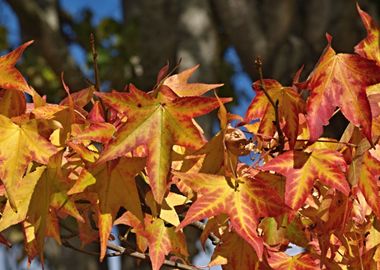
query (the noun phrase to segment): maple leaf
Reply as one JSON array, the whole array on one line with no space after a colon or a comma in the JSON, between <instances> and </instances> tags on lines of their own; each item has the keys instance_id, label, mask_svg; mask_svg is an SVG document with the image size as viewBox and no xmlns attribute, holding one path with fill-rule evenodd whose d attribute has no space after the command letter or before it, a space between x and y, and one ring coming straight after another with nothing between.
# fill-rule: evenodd
<instances>
[{"instance_id":1,"label":"maple leaf","mask_svg":"<svg viewBox=\"0 0 380 270\"><path fill-rule=\"evenodd\" d=\"M25 43L6 55L0 56L0 87L6 89L15 90L19 90L27 93L33 96L33 92L28 85L26 81L22 75L15 67L16 62L18 61L26 47L28 47L34 41L30 41Z\"/></svg>"},{"instance_id":2,"label":"maple leaf","mask_svg":"<svg viewBox=\"0 0 380 270\"><path fill-rule=\"evenodd\" d=\"M48 165L39 167L33 172L28 174L21 180L20 185L16 192L16 200L18 208L18 212L12 211L10 203L8 201L3 212L3 217L0 221L0 232L12 225L23 222L26 230L28 231L27 235L29 241L27 241L27 249L29 260L39 254L43 261L43 251L45 236L48 234L55 236L55 238L60 244L60 236L58 223L53 221L57 220L56 216L57 212L69 214L74 217L79 221L84 221L77 210L73 201L68 197L65 189L61 167L62 152L59 152L51 157Z\"/></svg>"},{"instance_id":3,"label":"maple leaf","mask_svg":"<svg viewBox=\"0 0 380 270\"><path fill-rule=\"evenodd\" d=\"M108 123L92 123L83 125L77 124L73 124L71 127L72 133L71 131L72 140L77 141L84 141L88 140L95 141L101 143L106 143L111 139L113 135L116 130L114 126L112 124Z\"/></svg>"},{"instance_id":4,"label":"maple leaf","mask_svg":"<svg viewBox=\"0 0 380 270\"><path fill-rule=\"evenodd\" d=\"M26 107L26 99L24 93L8 89L0 91L0 114L5 116L9 118L16 116L19 116L25 113Z\"/></svg>"},{"instance_id":5,"label":"maple leaf","mask_svg":"<svg viewBox=\"0 0 380 270\"><path fill-rule=\"evenodd\" d=\"M379 193L378 180L380 173L380 161L370 154L373 151L366 151L363 156L362 163L360 170L360 173L358 181L358 187L362 192L367 202L377 217L380 217L380 200ZM380 150L379 146L376 150Z\"/></svg>"},{"instance_id":6,"label":"maple leaf","mask_svg":"<svg viewBox=\"0 0 380 270\"><path fill-rule=\"evenodd\" d=\"M197 193L198 197L189 209L184 219L177 228L182 228L192 222L224 213L229 216L232 226L237 233L252 246L260 259L262 257L263 249L263 240L257 235L256 230L259 217L275 216L287 211L287 207L281 203L282 200L276 191L253 177L244 177L232 178L221 175L217 175L201 173L187 173L173 172L174 175Z\"/></svg>"},{"instance_id":7,"label":"maple leaf","mask_svg":"<svg viewBox=\"0 0 380 270\"><path fill-rule=\"evenodd\" d=\"M271 252L269 257L268 260L269 264L273 269L280 270L317 270L321 268L319 266L312 257L308 254L302 253L298 255L294 256L290 256L282 252Z\"/></svg>"},{"instance_id":8,"label":"maple leaf","mask_svg":"<svg viewBox=\"0 0 380 270\"><path fill-rule=\"evenodd\" d=\"M338 152L327 149L315 149L313 152L309 153L298 151L288 151L276 157L265 164L262 168L264 170L270 170L286 176L285 197L285 203L293 209L298 210L305 201L309 193L310 193L315 180L317 179L323 183L340 191L346 195L348 195L350 189L345 177L345 173L347 165L342 155Z\"/></svg>"},{"instance_id":9,"label":"maple leaf","mask_svg":"<svg viewBox=\"0 0 380 270\"><path fill-rule=\"evenodd\" d=\"M134 176L144 168L145 162L145 158L123 158L111 162L100 165L89 171L85 170L81 173L75 184L68 193L71 194L82 192L87 188L97 194L99 202L99 211L98 215L99 233L101 248L100 260L103 260L106 253L108 240L112 227L112 225L120 208L123 207L128 210L141 220L144 218L140 206L140 202Z\"/></svg>"},{"instance_id":10,"label":"maple leaf","mask_svg":"<svg viewBox=\"0 0 380 270\"><path fill-rule=\"evenodd\" d=\"M264 82L264 87L274 102L278 102L279 121L283 123L283 127L285 134L289 139L290 147L293 148L298 134L299 118L299 113L303 113L305 105L299 94L291 87L283 87L278 81L266 79ZM261 135L272 138L276 131L276 128L274 123L275 119L275 111L272 104L271 104L261 88L261 81L257 81L252 85L256 92L256 96L252 101L247 110L245 117L245 122L249 122L256 119L260 119L260 124L257 132Z\"/></svg>"},{"instance_id":11,"label":"maple leaf","mask_svg":"<svg viewBox=\"0 0 380 270\"><path fill-rule=\"evenodd\" d=\"M199 149L204 143L204 139L199 129L194 125L193 118L207 113L218 107L219 103L217 99L208 97L179 97L166 86L162 86L156 98L138 89L131 85L129 89L129 93L97 93L104 103L118 111L127 115L128 119L126 124L115 133L116 139L106 146L97 163L99 163L122 156L131 151L140 145L146 145L148 150L147 163L147 172L148 176L155 200L159 203L161 203L167 188L167 177L171 164L171 155L173 145L180 145L190 149ZM223 98L223 103L231 100L228 98Z\"/></svg>"},{"instance_id":12,"label":"maple leaf","mask_svg":"<svg viewBox=\"0 0 380 270\"><path fill-rule=\"evenodd\" d=\"M148 242L149 250L149 254L151 261L153 270L159 270L165 260L165 256L172 252L183 255L188 256L187 251L185 237L181 231L175 231L175 227L166 227L163 220L158 218L153 219L148 216L145 219L145 230L140 233L147 238Z\"/></svg>"},{"instance_id":13,"label":"maple leaf","mask_svg":"<svg viewBox=\"0 0 380 270\"><path fill-rule=\"evenodd\" d=\"M199 65L194 66L194 67L187 69L183 71L178 74L173 75L169 77L164 80L163 85L167 86L179 96L199 96L213 89L223 86L225 84L215 84L193 83L189 83L187 82L191 75L198 69Z\"/></svg>"},{"instance_id":14,"label":"maple leaf","mask_svg":"<svg viewBox=\"0 0 380 270\"><path fill-rule=\"evenodd\" d=\"M374 62L353 54L336 54L331 45L331 36L327 35L328 44L316 67L308 79L307 84L307 88L311 90L311 94L307 101L307 120L310 131L310 140L314 141L321 135L323 130L322 126L327 125L330 118L333 114L336 107L338 106L346 118L356 126L361 127L365 136L371 141L371 131L372 117L369 102L366 93L366 87L380 81L380 68Z\"/></svg>"},{"instance_id":15,"label":"maple leaf","mask_svg":"<svg viewBox=\"0 0 380 270\"><path fill-rule=\"evenodd\" d=\"M357 9L362 20L364 26L367 32L367 37L360 42L360 43L355 46L355 52L361 56L371 60L377 61L375 62L380 66L380 41L379 43L380 35L380 28L376 24L372 17L367 13L361 9L357 2Z\"/></svg>"},{"instance_id":16,"label":"maple leaf","mask_svg":"<svg viewBox=\"0 0 380 270\"><path fill-rule=\"evenodd\" d=\"M15 199L12 193L14 190L18 188L18 183L24 174L26 168L31 161L35 161L43 164L47 164L50 157L59 150L55 147L43 137L39 135L36 120L31 120L20 125L21 126L15 124L7 117L0 115L0 178L4 184L7 192L7 196L13 208L17 210L17 206L15 203Z\"/></svg>"},{"instance_id":17,"label":"maple leaf","mask_svg":"<svg viewBox=\"0 0 380 270\"><path fill-rule=\"evenodd\" d=\"M246 270L257 269L259 262L258 258L251 246L242 238L234 232L227 232L222 235L221 240L222 244L217 245L215 249L208 267L212 267L216 265L222 265L224 270Z\"/></svg>"}]
</instances>

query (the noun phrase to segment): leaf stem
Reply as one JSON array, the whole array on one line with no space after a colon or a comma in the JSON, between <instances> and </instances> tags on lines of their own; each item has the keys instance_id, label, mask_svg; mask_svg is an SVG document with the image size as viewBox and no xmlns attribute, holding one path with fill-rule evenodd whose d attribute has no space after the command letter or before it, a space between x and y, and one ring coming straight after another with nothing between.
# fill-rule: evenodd
<instances>
[{"instance_id":1,"label":"leaf stem","mask_svg":"<svg viewBox=\"0 0 380 270\"><path fill-rule=\"evenodd\" d=\"M258 70L260 81L260 86L268 100L274 109L275 113L275 120L274 122L278 135L279 138L277 147L273 150L276 152L283 152L284 147L285 143L285 138L280 126L278 104L279 106L279 103L277 99L275 103L274 101L269 94L265 86L263 76L262 65L262 61L260 57L257 57L255 60L256 69Z\"/></svg>"}]
</instances>

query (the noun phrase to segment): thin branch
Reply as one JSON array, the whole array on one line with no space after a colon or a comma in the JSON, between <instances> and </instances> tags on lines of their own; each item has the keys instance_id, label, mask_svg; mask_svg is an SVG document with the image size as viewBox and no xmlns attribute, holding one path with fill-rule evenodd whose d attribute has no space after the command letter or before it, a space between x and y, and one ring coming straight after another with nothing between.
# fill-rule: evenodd
<instances>
[{"instance_id":1,"label":"thin branch","mask_svg":"<svg viewBox=\"0 0 380 270\"><path fill-rule=\"evenodd\" d=\"M282 152L284 148L285 142L285 138L280 126L279 115L278 104L279 106L278 99L275 103L269 94L265 86L263 77L262 64L260 57L255 58L255 64L257 69L259 73L260 81L260 86L268 100L274 109L275 113L275 119L274 123L279 137L278 146L273 150L275 151Z\"/></svg>"},{"instance_id":2,"label":"thin branch","mask_svg":"<svg viewBox=\"0 0 380 270\"><path fill-rule=\"evenodd\" d=\"M93 60L93 65L95 81L95 87L96 91L100 91L100 84L98 67L97 62L97 56L98 56L96 48L94 35L92 32L90 35L90 44L92 52Z\"/></svg>"},{"instance_id":3,"label":"thin branch","mask_svg":"<svg viewBox=\"0 0 380 270\"><path fill-rule=\"evenodd\" d=\"M116 245L112 243L107 243L107 248L112 250L116 252L110 253L105 256L110 257L119 256L125 254L138 259L148 260L150 259L148 254L141 253L136 251L130 251L127 249L118 245ZM180 263L168 260L165 260L163 264L164 265L175 268L185 270L198 270L199 268L193 266Z\"/></svg>"},{"instance_id":4,"label":"thin branch","mask_svg":"<svg viewBox=\"0 0 380 270\"><path fill-rule=\"evenodd\" d=\"M221 241L214 233L210 232L208 236L208 237L211 241L213 245L218 245ZM199 221L194 221L196 222L191 223L192 226L199 229L199 230L204 231L204 230L206 226L205 224Z\"/></svg>"},{"instance_id":5,"label":"thin branch","mask_svg":"<svg viewBox=\"0 0 380 270\"><path fill-rule=\"evenodd\" d=\"M112 243L108 243L107 248L116 252L106 254L106 257L112 257L126 255L130 256L137 259L147 260L151 260L148 254L140 253L142 252L133 251ZM168 260L164 260L164 261L163 265L171 267L182 270L197 270L200 269L193 266ZM99 256L98 252L89 251L81 248L79 248L71 244L68 240L64 239L62 241L63 246L64 246L79 252L82 253L93 256Z\"/></svg>"},{"instance_id":6,"label":"thin branch","mask_svg":"<svg viewBox=\"0 0 380 270\"><path fill-rule=\"evenodd\" d=\"M357 148L358 146L358 145L350 143L345 142L341 142L332 140L327 140L319 139L314 142L317 142L330 143L341 144L352 147ZM309 142L309 140L305 139L297 139L297 142Z\"/></svg>"}]
</instances>

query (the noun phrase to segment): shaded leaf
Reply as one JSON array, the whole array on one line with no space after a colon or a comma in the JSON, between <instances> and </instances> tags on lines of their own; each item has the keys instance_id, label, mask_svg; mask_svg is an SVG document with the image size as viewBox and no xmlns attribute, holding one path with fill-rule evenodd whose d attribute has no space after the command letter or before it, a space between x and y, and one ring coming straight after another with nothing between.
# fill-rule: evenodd
<instances>
[{"instance_id":1,"label":"shaded leaf","mask_svg":"<svg viewBox=\"0 0 380 270\"><path fill-rule=\"evenodd\" d=\"M302 206L311 190L315 180L317 179L323 183L340 191L348 196L350 188L345 177L346 165L342 155L338 152L326 149L317 149L310 153L306 153L298 151L288 151L271 160L262 167L263 170L270 170L286 176L285 199L286 204L295 210L297 210ZM300 158L304 159L302 163L300 163Z\"/></svg>"},{"instance_id":2,"label":"shaded leaf","mask_svg":"<svg viewBox=\"0 0 380 270\"><path fill-rule=\"evenodd\" d=\"M16 209L15 199L11 192L18 188L17 184L21 179L24 174L26 168L31 161L35 161L43 164L47 164L50 157L59 150L55 147L38 133L37 121L31 120L19 126L15 124L7 117L0 115L0 178L6 186L7 196L12 206Z\"/></svg>"},{"instance_id":3,"label":"shaded leaf","mask_svg":"<svg viewBox=\"0 0 380 270\"><path fill-rule=\"evenodd\" d=\"M293 148L298 134L299 118L299 113L303 113L305 105L304 102L298 93L292 87L283 87L278 81L266 79L264 82L264 86L269 95L275 103L278 102L279 120L283 127L285 135L288 137L291 149ZM260 123L257 132L267 137L273 137L276 131L275 123L275 111L272 104L271 104L261 88L261 81L256 81L253 85L254 90L256 91L256 95L249 106L245 116L245 120L247 123L260 118Z\"/></svg>"}]
</instances>

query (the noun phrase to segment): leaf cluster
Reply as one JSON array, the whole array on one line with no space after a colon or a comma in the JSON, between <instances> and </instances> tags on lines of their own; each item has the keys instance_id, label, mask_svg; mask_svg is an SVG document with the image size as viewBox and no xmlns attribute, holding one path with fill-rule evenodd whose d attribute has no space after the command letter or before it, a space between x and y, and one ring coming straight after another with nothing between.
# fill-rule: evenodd
<instances>
[{"instance_id":1,"label":"leaf cluster","mask_svg":"<svg viewBox=\"0 0 380 270\"><path fill-rule=\"evenodd\" d=\"M0 232L18 224L24 235L24 245L29 261L37 257L44 262L44 239L49 236L65 246L87 253L86 244L99 242L99 259L126 254L142 259L149 258L153 269L158 270L164 264L182 269L196 269L189 261L183 227L194 226L203 231L200 239L203 245L209 237L216 247L208 266L222 265L223 269L377 269L380 265L380 200L378 183L380 172L380 29L368 14L357 7L368 35L356 46L353 54L336 53L332 47L332 37L327 34L327 45L314 69L305 81L299 81L301 69L290 86L284 86L272 79L264 79L260 60L255 61L261 78L252 85L256 94L244 116L229 114L223 104L232 99L202 95L222 84L187 83L197 66L174 75L168 72L168 66L163 67L157 77L156 86L149 92L141 91L131 84L123 91L100 92L95 85L71 94L69 87L61 80L67 97L58 104L51 104L27 83L15 65L30 41L10 53L0 57L0 150L1 207ZM211 140L206 140L200 127L194 119L217 109L221 129ZM350 123L339 140L322 137L323 128L339 110ZM291 243L303 248L302 254L290 256L285 252ZM112 226L118 226L125 234L116 236L111 234ZM83 246L72 246L71 238L79 238ZM11 245L3 234L0 243ZM248 163L241 161L246 155L253 160ZM115 236L121 241L121 247L114 244ZM28 104L26 96L30 96L32 102Z\"/></svg>"}]
</instances>

